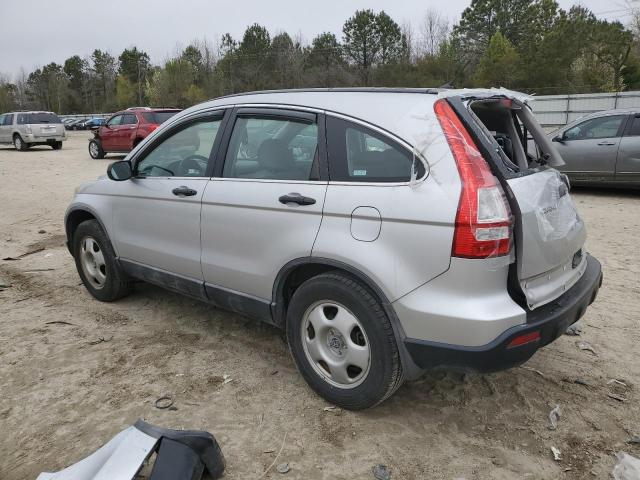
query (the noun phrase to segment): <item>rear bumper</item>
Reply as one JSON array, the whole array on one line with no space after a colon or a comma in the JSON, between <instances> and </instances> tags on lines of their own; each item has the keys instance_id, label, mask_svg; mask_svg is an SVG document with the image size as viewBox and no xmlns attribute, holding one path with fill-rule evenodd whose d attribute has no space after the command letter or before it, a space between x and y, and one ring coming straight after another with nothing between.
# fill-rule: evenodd
<instances>
[{"instance_id":1,"label":"rear bumper","mask_svg":"<svg viewBox=\"0 0 640 480\"><path fill-rule=\"evenodd\" d=\"M419 367L425 369L443 366L483 372L497 371L518 365L528 360L540 348L550 343L564 333L567 327L579 320L596 297L603 278L600 264L594 257L588 256L585 273L574 286L558 299L534 310L526 312L526 324L509 328L489 344L478 346L461 346L408 338L404 340L405 347L415 364ZM518 337L539 332L539 339L522 345L509 348L509 344Z\"/></svg>"}]
</instances>

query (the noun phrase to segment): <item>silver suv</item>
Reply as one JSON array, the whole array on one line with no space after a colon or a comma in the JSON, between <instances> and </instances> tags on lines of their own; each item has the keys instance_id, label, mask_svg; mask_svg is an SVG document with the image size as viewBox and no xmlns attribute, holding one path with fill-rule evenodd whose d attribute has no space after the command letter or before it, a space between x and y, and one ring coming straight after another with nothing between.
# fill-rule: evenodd
<instances>
[{"instance_id":1,"label":"silver suv","mask_svg":"<svg viewBox=\"0 0 640 480\"><path fill-rule=\"evenodd\" d=\"M66 132L61 120L55 113L42 111L23 111L21 112L13 112L0 115L0 144L13 144L17 150L23 151L34 145L50 145L54 150L58 150L62 148L62 143L66 138Z\"/></svg>"},{"instance_id":2,"label":"silver suv","mask_svg":"<svg viewBox=\"0 0 640 480\"><path fill-rule=\"evenodd\" d=\"M523 363L582 316L603 281L599 262L584 251L585 227L572 202L565 178L551 166L563 163L550 141L535 121L523 95L503 90L367 89L322 89L262 92L220 98L196 106L173 117L138 145L124 160L109 165L108 176L80 187L65 216L68 245L87 290L100 301L114 301L130 292L132 279L144 280L285 329L290 350L301 374L315 391L329 401L351 410L372 407L387 398L407 379L416 378L427 369L443 366L489 372ZM537 144L531 152L523 140L530 134Z\"/></svg>"}]
</instances>

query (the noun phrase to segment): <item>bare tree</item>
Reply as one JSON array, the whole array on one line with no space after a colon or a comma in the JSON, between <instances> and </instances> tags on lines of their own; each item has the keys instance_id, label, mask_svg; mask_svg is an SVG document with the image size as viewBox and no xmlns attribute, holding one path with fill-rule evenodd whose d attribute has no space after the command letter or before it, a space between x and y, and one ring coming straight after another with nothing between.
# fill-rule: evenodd
<instances>
[{"instance_id":1,"label":"bare tree","mask_svg":"<svg viewBox=\"0 0 640 480\"><path fill-rule=\"evenodd\" d=\"M419 56L430 56L432 57L437 55L441 45L448 37L450 32L450 24L448 19L435 9L430 8L425 15L419 27L419 32L417 42L417 50Z\"/></svg>"}]
</instances>

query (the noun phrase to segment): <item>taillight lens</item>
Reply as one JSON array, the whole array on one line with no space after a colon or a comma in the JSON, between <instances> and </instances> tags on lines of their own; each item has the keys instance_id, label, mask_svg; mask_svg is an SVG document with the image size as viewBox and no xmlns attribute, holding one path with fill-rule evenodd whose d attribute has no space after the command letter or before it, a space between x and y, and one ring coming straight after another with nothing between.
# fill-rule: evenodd
<instances>
[{"instance_id":1,"label":"taillight lens","mask_svg":"<svg viewBox=\"0 0 640 480\"><path fill-rule=\"evenodd\" d=\"M509 254L511 246L511 214L504 192L473 140L448 102L444 98L435 102L434 109L456 162L462 185L462 189L456 216L454 239L452 251L453 256L467 258L485 258Z\"/></svg>"}]
</instances>

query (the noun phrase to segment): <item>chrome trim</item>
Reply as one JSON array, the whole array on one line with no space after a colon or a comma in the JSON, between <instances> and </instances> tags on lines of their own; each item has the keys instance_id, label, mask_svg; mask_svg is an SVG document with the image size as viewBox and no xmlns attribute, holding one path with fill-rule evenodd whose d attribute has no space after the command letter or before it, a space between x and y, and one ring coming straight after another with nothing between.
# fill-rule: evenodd
<instances>
[{"instance_id":1,"label":"chrome trim","mask_svg":"<svg viewBox=\"0 0 640 480\"><path fill-rule=\"evenodd\" d=\"M265 183L300 184L326 185L330 182L326 181L302 180L290 180L268 179L237 178L229 177L211 177L209 181L227 181L244 182Z\"/></svg>"}]
</instances>

